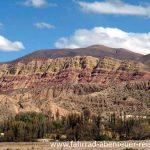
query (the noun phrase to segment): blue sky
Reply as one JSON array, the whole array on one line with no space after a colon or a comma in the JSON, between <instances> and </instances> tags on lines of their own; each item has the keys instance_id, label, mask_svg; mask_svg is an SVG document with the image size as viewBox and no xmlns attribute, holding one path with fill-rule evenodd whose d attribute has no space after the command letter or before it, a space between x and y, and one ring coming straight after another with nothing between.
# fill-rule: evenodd
<instances>
[{"instance_id":1,"label":"blue sky","mask_svg":"<svg viewBox=\"0 0 150 150\"><path fill-rule=\"evenodd\" d=\"M85 47L94 44L101 44L109 46L111 45L114 47L121 47L131 49L135 52L139 52L145 54L150 53L150 10L150 0L138 0L134 1L130 0L84 0L49 0L1 0L0 3L0 62L12 60L39 49L60 48L67 47L72 48ZM111 9L106 9L109 7ZM91 40L91 36L93 37Z\"/></svg>"}]
</instances>

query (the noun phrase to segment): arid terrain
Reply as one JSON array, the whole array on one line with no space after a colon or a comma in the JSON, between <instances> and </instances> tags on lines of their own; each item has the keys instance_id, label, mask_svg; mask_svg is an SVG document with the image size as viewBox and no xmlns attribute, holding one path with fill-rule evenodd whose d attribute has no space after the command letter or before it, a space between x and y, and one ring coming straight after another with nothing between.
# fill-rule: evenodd
<instances>
[{"instance_id":1,"label":"arid terrain","mask_svg":"<svg viewBox=\"0 0 150 150\"><path fill-rule=\"evenodd\" d=\"M150 84L149 59L149 55L145 56L128 51L124 49L115 49L103 46L98 46L98 45L82 49L52 50L38 51L11 62L0 64L0 115L1 119L14 115L20 112L33 111L46 113L51 109L54 115L58 109L61 115L64 115L70 112L79 112L86 107L90 109L94 113L102 113L106 116L107 113L116 112L126 112L127 115L148 115L150 110Z\"/></svg>"},{"instance_id":2,"label":"arid terrain","mask_svg":"<svg viewBox=\"0 0 150 150\"><path fill-rule=\"evenodd\" d=\"M82 150L94 150L92 149L97 150L149 150L150 146L146 146L145 141L144 145L143 142L144 141L128 141L130 142L126 142L126 144L131 144L135 142L137 145L139 145L137 144L142 145L143 143L144 146L133 146L129 147L117 146L111 147L113 146L101 146L104 142L97 142L97 145L101 145L100 146L96 146L94 145L90 147L65 147L61 146L57 147L53 147L52 148L51 143L36 143L38 142L34 143L0 143L0 150L55 150L53 149L58 150L77 150L75 149ZM110 145L112 144L113 145L117 144L117 142L109 142ZM124 143L123 141L120 143ZM65 143L70 143L68 142L67 142ZM80 143L85 143L83 142L82 142Z\"/></svg>"},{"instance_id":3,"label":"arid terrain","mask_svg":"<svg viewBox=\"0 0 150 150\"><path fill-rule=\"evenodd\" d=\"M0 0L0 150L150 150L150 0L136 0L132 1L128 0Z\"/></svg>"},{"instance_id":4,"label":"arid terrain","mask_svg":"<svg viewBox=\"0 0 150 150\"><path fill-rule=\"evenodd\" d=\"M148 139L149 135L149 126L148 122L150 111L150 76L149 55L145 56L128 51L124 49L115 49L97 45L82 49L71 49L38 51L13 61L0 64L0 120L8 120L0 125L3 132L1 137L3 141L28 141L37 140L39 136L44 139L47 135L49 139L54 134L53 140L64 136L68 139L88 140L88 134L90 140L97 139L95 140L124 139ZM51 143L44 143L40 142L32 143L0 143L0 150L28 150L32 149L39 150L61 150L78 149L75 147L51 147ZM128 150L128 149L110 146L109 148L103 147L102 150ZM80 147L79 150L86 150L99 149L99 145L95 147ZM45 120L45 129L40 118L47 116L47 123ZM149 147L130 147L141 150L149 150ZM58 115L63 116L61 117L67 116L63 121ZM49 125L47 124L49 120L48 116L52 117ZM21 114L21 112L32 112L28 114ZM105 119L103 123L101 123L101 118ZM94 131L94 138L90 133ZM86 116L90 117L86 121ZM90 128L86 132L85 128ZM34 137L34 132L38 134ZM12 117L12 120L6 119ZM130 125L133 129L130 131ZM68 115L72 113L72 117ZM17 118L16 114L20 114ZM95 115L95 119L91 117ZM88 114L83 114L84 111ZM127 118L134 118L134 120L130 119ZM35 131L36 127L39 130ZM97 132L100 132L97 137ZM36 112L40 114L31 113Z\"/></svg>"}]
</instances>

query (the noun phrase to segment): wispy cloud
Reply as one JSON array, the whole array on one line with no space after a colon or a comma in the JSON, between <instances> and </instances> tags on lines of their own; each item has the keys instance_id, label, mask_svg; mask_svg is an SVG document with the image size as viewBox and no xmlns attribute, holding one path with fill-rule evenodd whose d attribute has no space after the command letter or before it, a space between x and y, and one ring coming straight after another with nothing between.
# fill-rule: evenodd
<instances>
[{"instance_id":1,"label":"wispy cloud","mask_svg":"<svg viewBox=\"0 0 150 150\"><path fill-rule=\"evenodd\" d=\"M81 8L84 12L92 13L103 14L112 14L116 15L114 14L121 15L128 15L145 16L150 16L150 4L144 5L131 5L133 4L126 3L120 0L108 0L99 2L98 1L92 2L80 1L76 1Z\"/></svg>"},{"instance_id":2,"label":"wispy cloud","mask_svg":"<svg viewBox=\"0 0 150 150\"><path fill-rule=\"evenodd\" d=\"M0 35L0 51L17 51L25 48L22 42L18 41L13 42L4 37Z\"/></svg>"},{"instance_id":3,"label":"wispy cloud","mask_svg":"<svg viewBox=\"0 0 150 150\"><path fill-rule=\"evenodd\" d=\"M44 22L38 22L33 25L40 29L51 29L55 28L55 26L51 24Z\"/></svg>"},{"instance_id":4,"label":"wispy cloud","mask_svg":"<svg viewBox=\"0 0 150 150\"><path fill-rule=\"evenodd\" d=\"M110 28L98 27L94 27L94 28L90 30L86 29L80 29L76 30L74 34L72 36L68 37L63 37L59 39L56 41L55 46L58 48L75 48L86 47L92 45L99 44L104 45L115 48L125 48L137 53L145 54L149 54L150 52L150 32L148 33L138 33L126 32L121 30L117 28Z\"/></svg>"},{"instance_id":5,"label":"wispy cloud","mask_svg":"<svg viewBox=\"0 0 150 150\"><path fill-rule=\"evenodd\" d=\"M55 3L48 3L48 1L46 0L25 0L22 4L26 6L30 6L38 8L46 6L49 6L54 7L58 5Z\"/></svg>"}]
</instances>

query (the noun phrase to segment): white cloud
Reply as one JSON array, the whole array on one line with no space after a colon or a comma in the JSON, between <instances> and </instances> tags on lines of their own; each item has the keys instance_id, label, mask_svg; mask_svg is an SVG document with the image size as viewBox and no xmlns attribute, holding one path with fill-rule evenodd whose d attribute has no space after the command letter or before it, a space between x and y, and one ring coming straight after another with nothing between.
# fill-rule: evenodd
<instances>
[{"instance_id":1,"label":"white cloud","mask_svg":"<svg viewBox=\"0 0 150 150\"><path fill-rule=\"evenodd\" d=\"M25 3L24 1L23 5L28 6L30 6L38 8L46 6L57 6L57 4L53 3L48 3L47 0L25 0Z\"/></svg>"},{"instance_id":2,"label":"white cloud","mask_svg":"<svg viewBox=\"0 0 150 150\"><path fill-rule=\"evenodd\" d=\"M86 29L79 29L75 31L74 35L73 35L69 37L63 37L57 40L55 44L56 47L59 48L76 48L85 47L98 44L103 45L104 45L115 48L123 48L128 49L134 52L144 54L149 54L150 52L150 32L148 33L140 33L126 32L121 30L117 28L110 28L98 27L94 27L94 28L90 30Z\"/></svg>"},{"instance_id":3,"label":"white cloud","mask_svg":"<svg viewBox=\"0 0 150 150\"><path fill-rule=\"evenodd\" d=\"M55 26L45 22L39 22L34 24L37 28L42 29L50 29L55 28Z\"/></svg>"},{"instance_id":4,"label":"white cloud","mask_svg":"<svg viewBox=\"0 0 150 150\"><path fill-rule=\"evenodd\" d=\"M27 0L23 3L27 6L29 6L40 7L45 6L47 3L47 1L45 0Z\"/></svg>"},{"instance_id":5,"label":"white cloud","mask_svg":"<svg viewBox=\"0 0 150 150\"><path fill-rule=\"evenodd\" d=\"M101 14L112 14L125 15L129 15L146 16L150 16L150 4L148 5L134 5L123 2L120 0L108 0L100 2L97 1L93 2L77 1L77 2L81 8L84 12L94 13Z\"/></svg>"},{"instance_id":6,"label":"white cloud","mask_svg":"<svg viewBox=\"0 0 150 150\"><path fill-rule=\"evenodd\" d=\"M22 42L18 41L13 42L0 35L0 51L17 51L25 48Z\"/></svg>"}]
</instances>

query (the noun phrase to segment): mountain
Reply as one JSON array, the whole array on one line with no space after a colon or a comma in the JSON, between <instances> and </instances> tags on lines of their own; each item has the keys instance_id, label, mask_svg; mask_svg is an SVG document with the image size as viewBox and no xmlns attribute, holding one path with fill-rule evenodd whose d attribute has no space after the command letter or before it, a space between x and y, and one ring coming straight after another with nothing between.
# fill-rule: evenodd
<instances>
[{"instance_id":1,"label":"mountain","mask_svg":"<svg viewBox=\"0 0 150 150\"><path fill-rule=\"evenodd\" d=\"M59 58L43 60L33 60L27 63L18 62L17 64L4 64L0 66L0 91L6 91L23 88L35 88L39 86L44 86L58 84L63 84L86 83L91 83L108 84L112 82L120 83L124 81L141 80L149 80L149 72L143 69L146 67L144 64L138 62L126 60L120 60L109 57L99 58L94 57L90 56L77 56L75 57L71 57Z\"/></svg>"},{"instance_id":2,"label":"mountain","mask_svg":"<svg viewBox=\"0 0 150 150\"><path fill-rule=\"evenodd\" d=\"M126 49L118 48L112 48L101 45L94 45L86 48L70 49L57 49L45 50L41 50L37 51L25 56L14 61L13 61L14 63L19 62L28 62L36 59L39 60L43 60L51 58L69 57L82 56L91 56L99 58L102 58L106 56L118 59L124 59L139 60L139 58L143 55L135 53L130 51Z\"/></svg>"},{"instance_id":3,"label":"mountain","mask_svg":"<svg viewBox=\"0 0 150 150\"><path fill-rule=\"evenodd\" d=\"M129 51L124 49L115 49L103 46L99 46L95 45L87 48L77 49L50 50L42 51L38 51L8 63L2 63L0 66L0 119L12 116L20 112L32 111L48 113L50 109L54 115L58 109L61 115L65 115L71 112L76 112L80 113L84 108L90 109L92 113L98 113L107 114L115 112L125 112L126 114L139 115L148 115L150 112L150 73L147 69L149 66L140 62L146 57ZM92 56L96 54L96 58Z\"/></svg>"},{"instance_id":4,"label":"mountain","mask_svg":"<svg viewBox=\"0 0 150 150\"><path fill-rule=\"evenodd\" d=\"M148 64L146 65L150 66L150 54L146 55L141 57L141 61L145 64Z\"/></svg>"}]
</instances>

